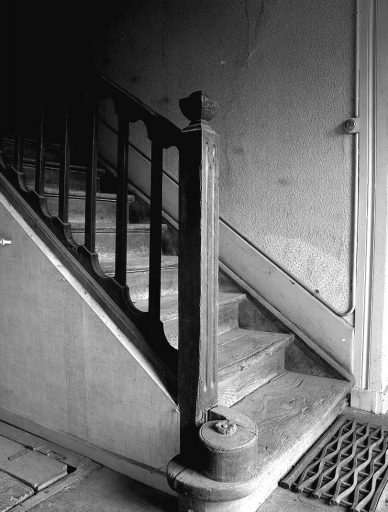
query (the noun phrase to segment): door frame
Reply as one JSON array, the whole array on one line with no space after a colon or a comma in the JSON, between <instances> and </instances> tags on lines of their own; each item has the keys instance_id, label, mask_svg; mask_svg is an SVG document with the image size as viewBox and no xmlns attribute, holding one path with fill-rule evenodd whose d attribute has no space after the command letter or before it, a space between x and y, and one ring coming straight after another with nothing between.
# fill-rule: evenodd
<instances>
[{"instance_id":1,"label":"door frame","mask_svg":"<svg viewBox=\"0 0 388 512\"><path fill-rule=\"evenodd\" d=\"M357 0L357 59L356 114L359 131L356 135L359 151L358 209L357 216L357 255L354 363L353 367L356 384L351 396L351 405L358 408L384 414L388 408L388 370L385 370L388 362L388 175L388 4L385 0Z\"/></svg>"}]
</instances>

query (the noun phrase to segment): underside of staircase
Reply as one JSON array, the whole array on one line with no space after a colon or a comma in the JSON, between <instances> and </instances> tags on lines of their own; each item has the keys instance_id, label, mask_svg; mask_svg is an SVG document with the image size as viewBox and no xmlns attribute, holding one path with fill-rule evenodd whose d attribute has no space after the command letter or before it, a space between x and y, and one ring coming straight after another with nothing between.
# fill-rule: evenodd
<instances>
[{"instance_id":1,"label":"underside of staircase","mask_svg":"<svg viewBox=\"0 0 388 512\"><path fill-rule=\"evenodd\" d=\"M238 484L228 481L214 481L186 468L178 458L169 467L170 485L179 493L181 510L206 511L255 511L276 486L278 482L347 405L347 396L352 386L337 371L315 354L299 339L220 271L218 278L218 375L219 407L212 413L215 420L223 419L223 406L229 407L238 420L240 414L253 419L259 448L254 461L253 476ZM127 265L127 282L132 302L139 311L148 311L149 274L150 218L149 207L128 188ZM161 291L161 319L167 339L171 346L179 349L178 336L178 251L176 230L166 222L160 226L162 241ZM96 249L102 271L109 276L115 276L116 193L112 192L109 172L100 161L98 176L98 187L96 209ZM85 235L85 168L74 147L70 177L69 216L73 239L78 244L83 244ZM59 147L53 144L47 146L45 194L50 215L58 215ZM28 188L34 187L36 153L33 141L26 143L23 165L23 170ZM12 165L14 150L13 140L9 138L5 140L4 157L8 165Z\"/></svg>"}]
</instances>

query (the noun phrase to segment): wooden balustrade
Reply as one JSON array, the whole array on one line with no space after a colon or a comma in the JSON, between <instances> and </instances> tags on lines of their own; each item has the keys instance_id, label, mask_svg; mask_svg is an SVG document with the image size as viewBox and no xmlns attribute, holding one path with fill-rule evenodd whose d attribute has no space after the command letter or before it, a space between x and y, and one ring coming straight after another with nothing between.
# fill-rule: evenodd
<instances>
[{"instance_id":1,"label":"wooden balustrade","mask_svg":"<svg viewBox=\"0 0 388 512\"><path fill-rule=\"evenodd\" d=\"M87 82L88 113L87 128L87 159L85 215L85 243L77 246L72 238L69 220L69 189L71 157L70 146L71 137L69 96L65 94L61 100L61 127L58 217L51 216L45 205L46 150L45 139L45 109L42 107L37 140L37 153L35 176L35 190L31 191L24 186L23 163L24 141L21 116L17 118L14 146L15 152L14 162L3 173L19 190L19 194L33 207L40 218L86 270L98 285L143 334L149 347L145 352L148 357L156 357L161 373L166 369L172 375L178 376L178 353L166 339L160 319L161 297L161 240L163 151L173 146L178 147L180 164L179 290L179 404L182 418L181 443L182 454L188 454L198 428L207 418L207 411L217 404L217 339L218 215L218 194L217 190L218 170L218 136L207 123L215 115L215 104L202 93L197 92L181 102L182 112L191 122L183 131L100 74L92 71ZM151 183L149 312L139 311L131 301L126 280L127 262L128 141L131 123L144 122L151 144ZM112 98L118 120L117 170L115 178L117 191L116 206L115 273L113 278L106 276L99 266L96 250L96 206L97 190L99 103L107 98Z\"/></svg>"}]
</instances>

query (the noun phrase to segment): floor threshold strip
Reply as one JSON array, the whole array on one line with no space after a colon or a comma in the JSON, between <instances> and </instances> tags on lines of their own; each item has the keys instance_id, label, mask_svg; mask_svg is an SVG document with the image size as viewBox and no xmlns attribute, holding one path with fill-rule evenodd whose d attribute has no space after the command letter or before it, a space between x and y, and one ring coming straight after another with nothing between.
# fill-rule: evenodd
<instances>
[{"instance_id":1,"label":"floor threshold strip","mask_svg":"<svg viewBox=\"0 0 388 512\"><path fill-rule=\"evenodd\" d=\"M311 498L321 500L327 504L344 507L346 511L367 512L378 512L381 508L381 503L385 496L388 479L388 429L383 426L373 424L344 416L340 416L335 422L300 461L297 465L278 485L297 493L302 493Z\"/></svg>"}]
</instances>

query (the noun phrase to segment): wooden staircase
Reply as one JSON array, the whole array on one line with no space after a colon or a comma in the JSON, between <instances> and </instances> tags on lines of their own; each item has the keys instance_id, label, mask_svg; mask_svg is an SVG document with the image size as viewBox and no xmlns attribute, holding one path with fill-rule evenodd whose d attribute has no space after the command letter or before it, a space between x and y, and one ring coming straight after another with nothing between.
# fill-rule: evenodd
<instances>
[{"instance_id":1,"label":"wooden staircase","mask_svg":"<svg viewBox=\"0 0 388 512\"><path fill-rule=\"evenodd\" d=\"M244 415L253 420L258 452L253 465L252 475L241 483L205 478L186 466L188 460L174 459L168 470L169 483L180 495L181 510L219 511L220 502L224 503L223 512L239 510L246 512L254 511L276 486L278 481L346 406L352 383L345 381L337 371L310 350L272 315L245 293L227 276L219 271L217 311L218 317L217 341L218 401L202 408L209 414L207 420L229 419L229 414L238 423ZM150 219L153 213L129 188L125 202L126 258L125 280L133 306L140 312L148 312L151 307L150 250ZM179 346L178 283L178 255L177 232L162 220L159 230L161 240L160 295L160 317L170 352L162 347L159 354L174 355ZM95 251L98 255L100 278L117 276L116 234L118 193L113 193L108 169L100 162L95 172L96 185L95 198ZM73 163L69 169L69 199L68 221L71 226L71 238L79 246L84 245L89 230L85 213L88 207L87 178L82 158L73 147ZM59 171L61 159L59 146L47 145L44 193L49 215L58 216L61 200ZM36 153L33 146L25 143L23 165L19 165L18 173L24 175L27 188L33 190L37 182L35 174ZM13 139L3 139L4 160L11 166L15 153ZM186 265L186 297L190 296L191 267ZM120 172L125 168L125 149ZM121 182L127 184L127 176L122 174ZM123 132L122 140L128 140L127 133ZM187 444L182 429L180 438ZM214 316L210 310L210 323Z\"/></svg>"},{"instance_id":2,"label":"wooden staircase","mask_svg":"<svg viewBox=\"0 0 388 512\"><path fill-rule=\"evenodd\" d=\"M219 272L218 318L218 339L219 401L221 405L231 406L269 381L284 373L286 348L293 342L294 336L287 332L278 332L281 326L269 313L265 313L265 331L250 326L263 324L263 310L254 311L247 298L227 277ZM131 299L140 311L148 311L150 221L146 205L130 193L128 197L127 256L127 281ZM167 339L174 348L178 348L178 248L172 244L174 237L170 233L173 228L164 223L161 226L162 236L161 299L161 318ZM115 250L116 198L115 194L102 192L100 182L98 186L96 209L96 250L101 268L107 276L115 276ZM72 168L70 176L70 192L69 219L73 238L77 244L83 244L85 236L85 168L79 165ZM58 171L59 161L58 148L54 147L48 155L46 183L45 190L50 215L58 215ZM23 168L28 188L33 189L35 181L35 157L33 149L27 152L26 162ZM12 160L13 145L11 142L5 150L7 161ZM100 169L100 176L104 176L105 171Z\"/></svg>"},{"instance_id":3,"label":"wooden staircase","mask_svg":"<svg viewBox=\"0 0 388 512\"><path fill-rule=\"evenodd\" d=\"M259 454L257 461L258 486L251 491L256 497L255 506L271 492L278 481L298 459L308 447L336 417L346 405L346 396L351 387L337 372L311 353L271 315L239 289L227 276L219 271L218 320L218 381L219 403L252 418L258 426ZM128 202L128 218L127 281L132 301L139 310L147 312L149 284L149 246L150 228L148 207L129 191ZM178 348L178 251L174 229L165 223L161 225L162 237L161 300L161 318L168 341L173 347ZM115 271L115 233L116 195L103 191L105 170L101 169L96 202L96 249L101 267L106 275L114 276ZM74 240L79 244L84 243L85 223L85 169L80 165L71 169L70 182L69 215ZM56 216L58 208L58 148L50 150L45 192L50 213ZM35 174L33 149L23 168L28 187L33 189ZM10 140L5 149L5 156L12 161L13 145Z\"/></svg>"}]
</instances>

